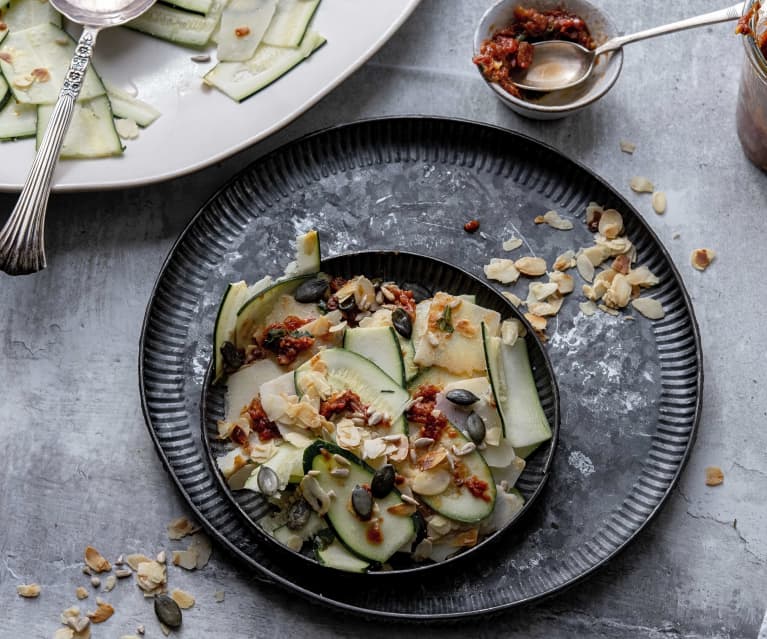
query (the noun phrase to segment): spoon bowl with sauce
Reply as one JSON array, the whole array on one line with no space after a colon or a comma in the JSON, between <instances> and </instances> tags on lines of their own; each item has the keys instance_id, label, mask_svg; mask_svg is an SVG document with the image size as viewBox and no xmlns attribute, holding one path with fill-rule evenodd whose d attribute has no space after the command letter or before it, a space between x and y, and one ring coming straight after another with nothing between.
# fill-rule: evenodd
<instances>
[{"instance_id":1,"label":"spoon bowl with sauce","mask_svg":"<svg viewBox=\"0 0 767 639\"><path fill-rule=\"evenodd\" d=\"M0 233L0 269L11 275L29 274L43 269L47 265L44 250L44 221L52 178L58 159L92 55L98 33L104 28L121 25L137 17L146 11L154 4L155 0L50 0L53 7L71 21L83 25L83 30L75 48L74 56L66 73L62 88L16 206Z\"/></svg>"},{"instance_id":2,"label":"spoon bowl with sauce","mask_svg":"<svg viewBox=\"0 0 767 639\"><path fill-rule=\"evenodd\" d=\"M627 35L611 38L593 50L588 49L577 43L565 40L546 40L533 43L534 52L532 64L526 69L519 69L511 75L511 79L516 86L523 90L544 92L558 91L576 86L587 80L594 70L596 61L601 55L619 50L627 44L662 35L692 28L738 19L743 11L743 1L727 8Z\"/></svg>"}]
</instances>

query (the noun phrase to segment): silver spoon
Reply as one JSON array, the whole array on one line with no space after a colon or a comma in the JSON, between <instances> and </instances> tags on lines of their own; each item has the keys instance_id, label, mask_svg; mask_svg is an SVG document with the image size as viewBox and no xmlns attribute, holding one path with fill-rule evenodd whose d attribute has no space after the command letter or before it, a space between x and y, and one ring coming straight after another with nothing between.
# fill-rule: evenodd
<instances>
[{"instance_id":1,"label":"silver spoon","mask_svg":"<svg viewBox=\"0 0 767 639\"><path fill-rule=\"evenodd\" d=\"M46 267L44 248L44 223L51 182L62 144L73 114L76 100L80 92L92 55L97 35L101 29L123 24L139 16L152 6L156 0L50 0L52 6L70 20L83 26L83 30L75 49L75 53L65 77L64 83L18 201L8 220L0 233L0 269L11 275L34 273Z\"/></svg>"},{"instance_id":2,"label":"silver spoon","mask_svg":"<svg viewBox=\"0 0 767 639\"><path fill-rule=\"evenodd\" d=\"M627 44L673 32L716 23L734 20L740 17L745 4L741 2L728 8L645 30L632 34L612 38L592 51L574 42L562 40L552 40L536 42L532 64L525 70L517 70L510 76L515 85L522 89L537 91L553 91L572 87L585 81L592 73L596 59L603 54L620 49Z\"/></svg>"}]
</instances>

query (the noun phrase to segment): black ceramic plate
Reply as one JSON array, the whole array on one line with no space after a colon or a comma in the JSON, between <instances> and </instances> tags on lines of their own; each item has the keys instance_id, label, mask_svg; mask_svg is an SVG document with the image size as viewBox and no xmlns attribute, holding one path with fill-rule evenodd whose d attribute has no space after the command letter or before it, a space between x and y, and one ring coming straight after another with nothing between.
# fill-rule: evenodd
<instances>
[{"instance_id":1,"label":"black ceramic plate","mask_svg":"<svg viewBox=\"0 0 767 639\"><path fill-rule=\"evenodd\" d=\"M454 294L474 294L480 306L499 312L503 320L514 317L527 324L527 320L514 306L494 289L468 273L445 262L428 257L399 251L367 251L333 257L322 261L322 271L333 276L353 277L360 274L400 283L416 284L421 293L430 297L439 290ZM227 453L232 446L218 438L217 422L224 418L225 386L212 384L212 366L208 366L203 392L202 415L202 438L208 464L212 468L220 489L244 518L262 537L266 545L274 545L276 552L290 555L293 560L302 560L319 567L308 547L302 554L291 551L262 530L257 522L270 512L268 502L259 495L250 491L231 491L215 463L216 458ZM525 499L525 505L517 517L508 527L525 525L526 515L543 489L552 463L558 435L559 417L558 393L551 364L542 345L528 325L528 332L525 338L540 400L552 431L552 439L539 447L527 458L525 468L516 485ZM396 555L391 562L391 570L372 572L364 576L368 579L373 575L389 578L408 572L422 573L427 570L448 566L457 560L463 561L497 538L499 544L508 532L505 528L485 538L477 545L440 564L431 562L419 563ZM322 247L325 242L321 235L320 242Z\"/></svg>"},{"instance_id":2,"label":"black ceramic plate","mask_svg":"<svg viewBox=\"0 0 767 639\"><path fill-rule=\"evenodd\" d=\"M479 124L431 118L395 118L338 127L294 142L259 160L221 190L199 212L173 248L161 272L147 310L140 352L140 383L147 425L170 475L209 532L241 561L266 578L319 602L368 615L420 619L459 617L507 608L550 595L586 577L626 546L658 511L677 480L692 447L699 417L702 383L700 342L689 298L665 249L631 206L597 176L548 147L508 131ZM588 317L579 312L577 291L568 299L558 317L549 324L547 349L555 370L561 398L560 438L549 480L522 527L514 527L502 541L476 551L468 562L454 562L436 579L373 580L364 590L343 579L323 580L271 551L233 509L209 469L200 436L200 398L210 351L214 318L224 284L245 274L280 273L296 233L317 227L325 239L325 255L377 249L407 249L447 260L480 277L489 258L503 256L501 241L515 234L527 242L515 255L536 254L551 262L562 251L594 243L583 222L585 206L592 200L620 209L639 256L662 280L652 293L665 305L666 317L653 323L639 316L631 321L601 313ZM575 222L575 229L565 232L534 224L533 218L551 208ZM462 224L477 216L483 225L479 233L466 235ZM510 289L525 297L525 281Z\"/></svg>"}]
</instances>

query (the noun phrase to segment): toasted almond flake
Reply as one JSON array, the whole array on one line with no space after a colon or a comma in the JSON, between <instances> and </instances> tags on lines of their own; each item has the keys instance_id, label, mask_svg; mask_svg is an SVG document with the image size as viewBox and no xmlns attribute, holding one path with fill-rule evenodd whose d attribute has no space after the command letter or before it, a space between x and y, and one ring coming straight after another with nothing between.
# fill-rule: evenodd
<instances>
[{"instance_id":1,"label":"toasted almond flake","mask_svg":"<svg viewBox=\"0 0 767 639\"><path fill-rule=\"evenodd\" d=\"M622 233L624 228L622 215L616 209L609 209L604 211L603 211L598 224L598 229L599 233L605 236L608 240L612 240L616 238Z\"/></svg>"},{"instance_id":2,"label":"toasted almond flake","mask_svg":"<svg viewBox=\"0 0 767 639\"><path fill-rule=\"evenodd\" d=\"M582 279L588 282L592 282L594 278L595 268L592 262L585 253L581 253L576 260L577 269Z\"/></svg>"},{"instance_id":3,"label":"toasted almond flake","mask_svg":"<svg viewBox=\"0 0 767 639\"><path fill-rule=\"evenodd\" d=\"M629 271L626 277L630 284L639 286L645 288L657 285L660 280L648 267L643 265Z\"/></svg>"},{"instance_id":4,"label":"toasted almond flake","mask_svg":"<svg viewBox=\"0 0 767 639\"><path fill-rule=\"evenodd\" d=\"M515 268L521 273L529 277L536 277L545 274L547 270L546 262L543 258L528 256L517 259L514 263Z\"/></svg>"},{"instance_id":5,"label":"toasted almond flake","mask_svg":"<svg viewBox=\"0 0 767 639\"><path fill-rule=\"evenodd\" d=\"M127 118L115 118L114 121L115 129L120 137L123 139L136 139L139 135L139 129L137 124L133 119Z\"/></svg>"},{"instance_id":6,"label":"toasted almond flake","mask_svg":"<svg viewBox=\"0 0 767 639\"><path fill-rule=\"evenodd\" d=\"M96 549L91 546L87 546L84 553L85 562L90 569L97 573L104 572L111 570L111 563L103 557Z\"/></svg>"},{"instance_id":7,"label":"toasted almond flake","mask_svg":"<svg viewBox=\"0 0 767 639\"><path fill-rule=\"evenodd\" d=\"M625 253L620 255L616 256L611 266L612 270L613 270L624 275L628 275L630 268L630 259Z\"/></svg>"},{"instance_id":8,"label":"toasted almond flake","mask_svg":"<svg viewBox=\"0 0 767 639\"><path fill-rule=\"evenodd\" d=\"M550 298L550 300L543 302L534 302L528 304L528 310L531 314L543 317L555 316L559 311L564 301L564 297L559 297L557 298Z\"/></svg>"},{"instance_id":9,"label":"toasted almond flake","mask_svg":"<svg viewBox=\"0 0 767 639\"><path fill-rule=\"evenodd\" d=\"M541 301L545 300L554 294L558 292L558 285L554 282L550 282L548 283L531 283L529 287L529 294L528 301L531 297L537 301Z\"/></svg>"},{"instance_id":10,"label":"toasted almond flake","mask_svg":"<svg viewBox=\"0 0 767 639\"><path fill-rule=\"evenodd\" d=\"M659 215L665 213L667 205L667 199L664 191L655 191L652 195L652 206L654 211Z\"/></svg>"},{"instance_id":11,"label":"toasted almond flake","mask_svg":"<svg viewBox=\"0 0 767 639\"><path fill-rule=\"evenodd\" d=\"M225 592L223 591L216 591L214 594L214 600L218 603L220 603L224 601L225 597Z\"/></svg>"},{"instance_id":12,"label":"toasted almond flake","mask_svg":"<svg viewBox=\"0 0 767 639\"><path fill-rule=\"evenodd\" d=\"M34 79L31 75L25 74L27 75L19 75L14 77L12 81L13 86L22 90L30 87L34 83Z\"/></svg>"},{"instance_id":13,"label":"toasted almond flake","mask_svg":"<svg viewBox=\"0 0 767 639\"><path fill-rule=\"evenodd\" d=\"M586 316L592 316L596 313L597 309L596 304L592 301L587 301L579 303L579 307L582 313Z\"/></svg>"},{"instance_id":14,"label":"toasted almond flake","mask_svg":"<svg viewBox=\"0 0 767 639\"><path fill-rule=\"evenodd\" d=\"M640 176L636 176L631 178L629 185L632 190L638 193L651 193L654 191L654 187L651 181L645 177Z\"/></svg>"},{"instance_id":15,"label":"toasted almond flake","mask_svg":"<svg viewBox=\"0 0 767 639\"><path fill-rule=\"evenodd\" d=\"M395 504L395 505L387 507L387 512L393 515L398 516L409 516L416 512L416 506L412 504L404 503Z\"/></svg>"},{"instance_id":16,"label":"toasted almond flake","mask_svg":"<svg viewBox=\"0 0 767 639\"><path fill-rule=\"evenodd\" d=\"M548 274L550 281L556 284L558 293L565 295L571 293L574 289L574 278L569 274L559 271L553 271Z\"/></svg>"},{"instance_id":17,"label":"toasted almond flake","mask_svg":"<svg viewBox=\"0 0 767 639\"><path fill-rule=\"evenodd\" d=\"M551 210L544 214L543 219L546 224L554 229L563 231L572 230L573 226L572 222L561 217L557 211Z\"/></svg>"},{"instance_id":18,"label":"toasted almond flake","mask_svg":"<svg viewBox=\"0 0 767 639\"><path fill-rule=\"evenodd\" d=\"M609 307L604 304L599 304L597 308L605 313L610 315L615 316L619 315L619 312L615 309Z\"/></svg>"},{"instance_id":19,"label":"toasted almond flake","mask_svg":"<svg viewBox=\"0 0 767 639\"><path fill-rule=\"evenodd\" d=\"M543 215L539 215L534 218L534 223L538 225L546 223Z\"/></svg>"},{"instance_id":20,"label":"toasted almond flake","mask_svg":"<svg viewBox=\"0 0 767 639\"><path fill-rule=\"evenodd\" d=\"M73 606L66 609L61 613L60 618L61 623L70 627L73 627L73 623L80 618L80 608L77 606Z\"/></svg>"},{"instance_id":21,"label":"toasted almond flake","mask_svg":"<svg viewBox=\"0 0 767 639\"><path fill-rule=\"evenodd\" d=\"M603 207L597 203L592 201L586 208L586 223L590 231L596 232L599 220L603 211Z\"/></svg>"},{"instance_id":22,"label":"toasted almond flake","mask_svg":"<svg viewBox=\"0 0 767 639\"><path fill-rule=\"evenodd\" d=\"M711 486L715 486L719 485L723 483L724 477L723 471L719 467L715 466L709 466L705 468L705 481L706 485Z\"/></svg>"},{"instance_id":23,"label":"toasted almond flake","mask_svg":"<svg viewBox=\"0 0 767 639\"><path fill-rule=\"evenodd\" d=\"M513 346L519 337L524 337L526 334L526 329L523 323L517 319L512 318L503 322L501 325L501 337L503 343L509 346Z\"/></svg>"},{"instance_id":24,"label":"toasted almond flake","mask_svg":"<svg viewBox=\"0 0 767 639\"><path fill-rule=\"evenodd\" d=\"M451 475L449 471L442 468L432 468L434 469L418 472L413 479L412 487L414 492L427 496L432 496L440 494L446 490L451 482Z\"/></svg>"},{"instance_id":25,"label":"toasted almond flake","mask_svg":"<svg viewBox=\"0 0 767 639\"><path fill-rule=\"evenodd\" d=\"M619 144L620 146L620 150L625 153L629 154L633 154L636 149L636 145L630 141L624 140L620 140Z\"/></svg>"},{"instance_id":26,"label":"toasted almond flake","mask_svg":"<svg viewBox=\"0 0 767 639\"><path fill-rule=\"evenodd\" d=\"M517 281L519 277L519 272L513 260L501 258L491 258L490 263L483 267L484 273L488 279L498 281L504 284L509 284Z\"/></svg>"},{"instance_id":27,"label":"toasted almond flake","mask_svg":"<svg viewBox=\"0 0 767 639\"><path fill-rule=\"evenodd\" d=\"M165 586L167 582L167 573L165 565L152 560L149 560L138 564L136 575L136 582L140 589L146 593L151 594L156 594L159 592L164 592Z\"/></svg>"},{"instance_id":28,"label":"toasted almond flake","mask_svg":"<svg viewBox=\"0 0 767 639\"><path fill-rule=\"evenodd\" d=\"M191 521L185 516L181 516L171 521L166 528L168 538L172 540L178 540L199 530L199 525Z\"/></svg>"},{"instance_id":29,"label":"toasted almond flake","mask_svg":"<svg viewBox=\"0 0 767 639\"><path fill-rule=\"evenodd\" d=\"M94 623L102 623L111 617L114 613L114 607L103 601L98 601L97 610L87 613L87 617Z\"/></svg>"},{"instance_id":30,"label":"toasted almond flake","mask_svg":"<svg viewBox=\"0 0 767 639\"><path fill-rule=\"evenodd\" d=\"M82 600L88 598L89 594L87 589L81 586L80 586L78 587L77 587L75 592L77 599Z\"/></svg>"},{"instance_id":31,"label":"toasted almond flake","mask_svg":"<svg viewBox=\"0 0 767 639\"><path fill-rule=\"evenodd\" d=\"M553 270L558 271L565 271L576 266L575 252L572 250L568 250L564 253L557 257L553 265Z\"/></svg>"},{"instance_id":32,"label":"toasted almond flake","mask_svg":"<svg viewBox=\"0 0 767 639\"><path fill-rule=\"evenodd\" d=\"M170 596L178 605L181 609L188 609L192 608L195 604L195 598L189 593L180 589L174 589L170 594Z\"/></svg>"},{"instance_id":33,"label":"toasted almond flake","mask_svg":"<svg viewBox=\"0 0 767 639\"><path fill-rule=\"evenodd\" d=\"M447 451L440 446L435 449L428 452L418 459L418 467L423 471L432 469L443 463L447 457Z\"/></svg>"},{"instance_id":34,"label":"toasted almond flake","mask_svg":"<svg viewBox=\"0 0 767 639\"><path fill-rule=\"evenodd\" d=\"M141 563L150 562L151 560L150 558L142 554L130 554L126 556L125 560L132 570L136 571Z\"/></svg>"},{"instance_id":35,"label":"toasted almond flake","mask_svg":"<svg viewBox=\"0 0 767 639\"><path fill-rule=\"evenodd\" d=\"M703 248L699 249L695 249L691 255L691 263L694 268L700 271L704 271L709 266L716 256L716 254L714 250L707 248Z\"/></svg>"},{"instance_id":36,"label":"toasted almond flake","mask_svg":"<svg viewBox=\"0 0 767 639\"><path fill-rule=\"evenodd\" d=\"M187 570L192 570L196 569L197 563L197 553L190 550L180 550L182 551L175 550L172 554L172 561L173 565L179 566Z\"/></svg>"},{"instance_id":37,"label":"toasted almond flake","mask_svg":"<svg viewBox=\"0 0 767 639\"><path fill-rule=\"evenodd\" d=\"M513 237L509 239L502 242L502 246L503 250L509 252L507 251L512 251L522 246L524 242L518 238Z\"/></svg>"},{"instance_id":38,"label":"toasted almond flake","mask_svg":"<svg viewBox=\"0 0 767 639\"><path fill-rule=\"evenodd\" d=\"M651 297L641 297L633 300L631 303L634 308L645 317L652 320L661 319L665 316L665 312L660 301Z\"/></svg>"},{"instance_id":39,"label":"toasted almond flake","mask_svg":"<svg viewBox=\"0 0 767 639\"><path fill-rule=\"evenodd\" d=\"M547 321L545 317L538 316L532 313L525 313L524 315L532 327L536 332L541 333L545 330L547 325Z\"/></svg>"},{"instance_id":40,"label":"toasted almond flake","mask_svg":"<svg viewBox=\"0 0 767 639\"><path fill-rule=\"evenodd\" d=\"M609 289L604 293L603 300L604 304L611 308L617 309L626 307L631 299L632 290L631 285L625 276L617 273L612 279Z\"/></svg>"},{"instance_id":41,"label":"toasted almond flake","mask_svg":"<svg viewBox=\"0 0 767 639\"><path fill-rule=\"evenodd\" d=\"M17 594L24 598L34 598L38 597L41 591L41 587L35 583L29 584L23 584L17 586Z\"/></svg>"},{"instance_id":42,"label":"toasted almond flake","mask_svg":"<svg viewBox=\"0 0 767 639\"><path fill-rule=\"evenodd\" d=\"M104 588L104 592L110 592L115 586L118 578L114 575L109 575L106 579Z\"/></svg>"},{"instance_id":43,"label":"toasted almond flake","mask_svg":"<svg viewBox=\"0 0 767 639\"><path fill-rule=\"evenodd\" d=\"M515 307L519 307L523 301L521 298L514 294L503 290L502 295L512 303Z\"/></svg>"},{"instance_id":44,"label":"toasted almond flake","mask_svg":"<svg viewBox=\"0 0 767 639\"><path fill-rule=\"evenodd\" d=\"M74 630L68 627L63 627L65 628L60 628L56 630L53 636L53 639L74 639Z\"/></svg>"},{"instance_id":45,"label":"toasted almond flake","mask_svg":"<svg viewBox=\"0 0 767 639\"><path fill-rule=\"evenodd\" d=\"M594 239L597 243L596 245L584 248L579 254L584 256L591 262L594 267L600 266L609 256L610 252L609 248L599 243L599 242L608 241L602 236L598 236Z\"/></svg>"}]
</instances>

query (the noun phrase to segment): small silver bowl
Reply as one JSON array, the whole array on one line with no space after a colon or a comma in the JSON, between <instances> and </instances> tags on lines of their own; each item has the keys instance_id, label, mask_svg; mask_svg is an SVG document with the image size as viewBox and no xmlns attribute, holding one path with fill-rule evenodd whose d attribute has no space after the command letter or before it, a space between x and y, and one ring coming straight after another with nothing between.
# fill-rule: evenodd
<instances>
[{"instance_id":1,"label":"small silver bowl","mask_svg":"<svg viewBox=\"0 0 767 639\"><path fill-rule=\"evenodd\" d=\"M558 119L576 113L596 101L609 91L619 76L623 62L623 50L601 56L596 63L591 77L580 85L560 91L538 94L525 99L514 97L495 83L484 81L504 104L517 113L528 118L543 120ZM616 26L603 10L584 0L500 0L484 13L474 34L474 54L478 55L482 43L513 21L513 9L518 6L531 7L539 10L564 9L583 17L597 45L618 34Z\"/></svg>"}]
</instances>

